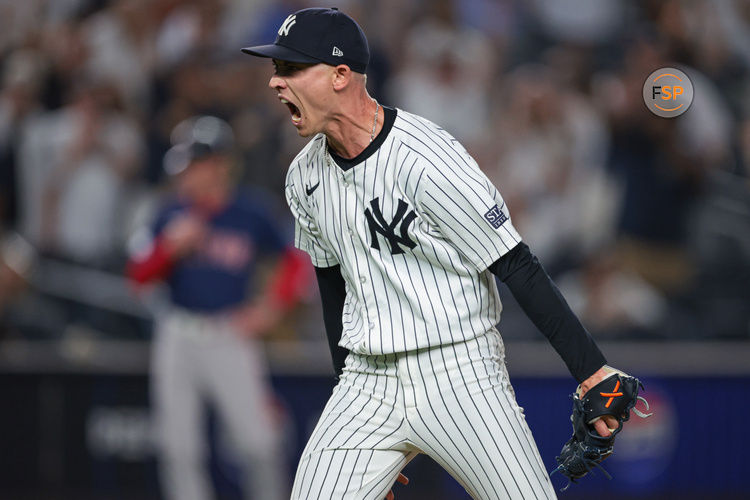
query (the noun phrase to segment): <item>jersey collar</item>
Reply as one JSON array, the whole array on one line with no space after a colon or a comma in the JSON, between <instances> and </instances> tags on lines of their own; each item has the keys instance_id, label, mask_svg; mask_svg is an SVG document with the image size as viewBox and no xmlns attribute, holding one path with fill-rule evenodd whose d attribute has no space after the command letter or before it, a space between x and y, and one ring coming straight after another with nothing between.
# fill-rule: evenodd
<instances>
[{"instance_id":1,"label":"jersey collar","mask_svg":"<svg viewBox=\"0 0 750 500\"><path fill-rule=\"evenodd\" d=\"M382 129L371 143L358 155L351 159L347 159L340 156L329 149L328 151L332 159L340 169L346 171L368 159L384 142L393 126L398 111L393 107L382 106L384 117L384 121Z\"/></svg>"}]
</instances>

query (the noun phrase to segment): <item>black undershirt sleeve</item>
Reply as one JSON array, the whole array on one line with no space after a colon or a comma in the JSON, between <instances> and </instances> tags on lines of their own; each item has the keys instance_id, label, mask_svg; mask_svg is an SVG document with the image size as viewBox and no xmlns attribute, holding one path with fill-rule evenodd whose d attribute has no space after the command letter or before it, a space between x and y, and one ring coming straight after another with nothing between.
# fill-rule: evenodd
<instances>
[{"instance_id":1,"label":"black undershirt sleeve","mask_svg":"<svg viewBox=\"0 0 750 500\"><path fill-rule=\"evenodd\" d=\"M342 374L348 350L338 345L343 330L342 319L346 293L345 282L340 270L340 265L324 268L315 267L315 271L322 302L324 323L335 372L337 377Z\"/></svg>"},{"instance_id":2,"label":"black undershirt sleeve","mask_svg":"<svg viewBox=\"0 0 750 500\"><path fill-rule=\"evenodd\" d=\"M590 335L573 312L558 289L527 245L521 241L517 246L493 263L488 269L506 284L521 307L534 324L547 338L566 364L571 373L579 383L585 380L605 364L606 360Z\"/></svg>"}]
</instances>

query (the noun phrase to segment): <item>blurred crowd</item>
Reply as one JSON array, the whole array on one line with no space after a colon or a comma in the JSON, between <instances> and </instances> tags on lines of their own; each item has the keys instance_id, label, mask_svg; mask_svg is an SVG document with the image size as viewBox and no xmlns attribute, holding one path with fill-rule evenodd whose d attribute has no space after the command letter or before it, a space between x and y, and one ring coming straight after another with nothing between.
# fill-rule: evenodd
<instances>
[{"instance_id":1,"label":"blurred crowd","mask_svg":"<svg viewBox=\"0 0 750 500\"><path fill-rule=\"evenodd\" d=\"M368 76L370 91L380 102L423 115L444 127L465 145L506 198L517 228L598 338L747 338L750 334L750 30L750 3L742 0L691 1L561 0L343 0L337 5L360 22L368 36L372 55ZM239 47L272 41L281 22L291 12L315 4L297 0L0 0L0 299L0 338L60 338L73 326L103 336L148 336L147 317L124 305L110 277L121 276L132 235L150 217L170 184L162 165L173 126L193 115L212 114L230 122L237 140L238 185L262 189L281 226L292 224L282 197L286 166L303 144L266 82L273 71L270 62L241 55ZM671 121L651 115L642 101L643 82L654 69L676 65L691 77L695 97L689 112ZM508 296L504 332L507 337L542 338L512 318L521 314ZM323 336L315 304L297 318L296 335Z\"/></svg>"}]
</instances>

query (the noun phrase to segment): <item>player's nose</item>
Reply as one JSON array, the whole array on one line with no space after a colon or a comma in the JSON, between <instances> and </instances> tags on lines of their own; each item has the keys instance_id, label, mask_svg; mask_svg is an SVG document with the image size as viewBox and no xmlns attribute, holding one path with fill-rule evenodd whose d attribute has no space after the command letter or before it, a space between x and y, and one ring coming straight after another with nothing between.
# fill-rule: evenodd
<instances>
[{"instance_id":1,"label":"player's nose","mask_svg":"<svg viewBox=\"0 0 750 500\"><path fill-rule=\"evenodd\" d=\"M278 75L272 75L268 83L268 86L272 89L279 90L277 89L282 89L286 87L284 79L279 77Z\"/></svg>"}]
</instances>

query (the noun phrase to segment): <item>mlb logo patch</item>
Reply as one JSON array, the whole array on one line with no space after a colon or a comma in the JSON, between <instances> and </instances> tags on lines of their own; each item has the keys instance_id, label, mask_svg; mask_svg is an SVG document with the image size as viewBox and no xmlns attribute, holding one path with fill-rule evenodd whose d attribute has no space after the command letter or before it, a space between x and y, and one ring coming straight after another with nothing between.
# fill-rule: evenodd
<instances>
[{"instance_id":1,"label":"mlb logo patch","mask_svg":"<svg viewBox=\"0 0 750 500\"><path fill-rule=\"evenodd\" d=\"M488 212L484 214L485 219L497 230L502 224L508 220L507 216L501 211L497 205L494 205Z\"/></svg>"}]
</instances>

